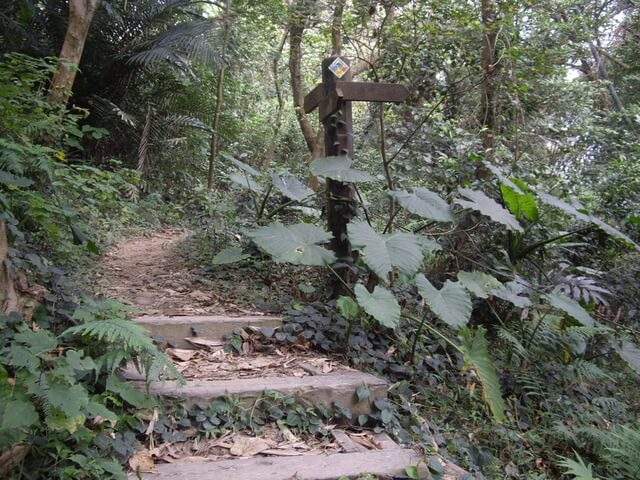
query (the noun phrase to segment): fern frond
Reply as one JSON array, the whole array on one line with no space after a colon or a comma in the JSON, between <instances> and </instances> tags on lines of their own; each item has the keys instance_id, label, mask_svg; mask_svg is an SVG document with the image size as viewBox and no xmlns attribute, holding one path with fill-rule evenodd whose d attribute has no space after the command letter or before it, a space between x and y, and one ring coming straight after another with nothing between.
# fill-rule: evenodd
<instances>
[{"instance_id":1,"label":"fern frond","mask_svg":"<svg viewBox=\"0 0 640 480\"><path fill-rule=\"evenodd\" d=\"M603 380L612 380L612 377L606 373L596 365L594 363L581 359L577 359L570 367L574 374L580 381L591 382L597 382Z\"/></svg>"},{"instance_id":2,"label":"fern frond","mask_svg":"<svg viewBox=\"0 0 640 480\"><path fill-rule=\"evenodd\" d=\"M498 332L498 337L507 343L511 346L516 356L522 360L529 360L531 356L530 352L512 333L502 327Z\"/></svg>"},{"instance_id":3,"label":"fern frond","mask_svg":"<svg viewBox=\"0 0 640 480\"><path fill-rule=\"evenodd\" d=\"M621 426L610 432L610 439L611 445L606 448L611 457L607 459L613 470L624 472L630 480L640 478L640 454L640 430L635 429L625 426Z\"/></svg>"},{"instance_id":4,"label":"fern frond","mask_svg":"<svg viewBox=\"0 0 640 480\"><path fill-rule=\"evenodd\" d=\"M576 456L576 460L565 457L560 457L563 459L557 464L560 466L566 468L565 475L573 475L574 480L597 480L597 477L594 477L591 464L585 464L584 460L578 454L574 452Z\"/></svg>"},{"instance_id":5,"label":"fern frond","mask_svg":"<svg viewBox=\"0 0 640 480\"><path fill-rule=\"evenodd\" d=\"M596 406L603 414L609 417L614 416L618 416L622 415L627 412L628 408L627 404L613 397L597 397L592 400L592 404Z\"/></svg>"}]
</instances>

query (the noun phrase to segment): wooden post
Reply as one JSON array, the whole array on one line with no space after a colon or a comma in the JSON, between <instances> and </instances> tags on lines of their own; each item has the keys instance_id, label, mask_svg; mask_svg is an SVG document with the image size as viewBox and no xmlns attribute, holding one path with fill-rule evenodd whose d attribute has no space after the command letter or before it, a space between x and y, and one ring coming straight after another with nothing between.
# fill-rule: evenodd
<instances>
[{"instance_id":1,"label":"wooden post","mask_svg":"<svg viewBox=\"0 0 640 480\"><path fill-rule=\"evenodd\" d=\"M347 234L347 225L356 213L356 196L353 184L327 179L326 189L327 195L327 221L328 227L334 237L331 246L340 263L353 264L352 249ZM339 107L335 112L322 120L324 128L325 153L326 157L345 155L353 159L353 129L351 101L339 101ZM338 57L348 65L348 61L345 57L332 56L324 60L322 64L322 84L325 98L329 98L336 89L337 84L351 81L351 73L349 69L340 79L328 68ZM340 267L337 272L344 280L348 279L348 267ZM337 286L337 290L344 294L342 284Z\"/></svg>"},{"instance_id":2,"label":"wooden post","mask_svg":"<svg viewBox=\"0 0 640 480\"><path fill-rule=\"evenodd\" d=\"M352 101L385 102L403 102L409 94L408 88L398 84L353 82L348 59L342 56L336 55L325 59L322 63L322 83L317 85L304 99L304 113L309 113L319 107L319 117L324 127L325 156L346 156L353 159L353 140ZM354 184L327 179L327 219L328 227L334 237L331 246L341 266L336 270L343 281L349 283L350 266L354 261L352 249L347 234L347 225L356 213L356 193ZM335 283L333 296L347 293L343 282Z\"/></svg>"}]
</instances>

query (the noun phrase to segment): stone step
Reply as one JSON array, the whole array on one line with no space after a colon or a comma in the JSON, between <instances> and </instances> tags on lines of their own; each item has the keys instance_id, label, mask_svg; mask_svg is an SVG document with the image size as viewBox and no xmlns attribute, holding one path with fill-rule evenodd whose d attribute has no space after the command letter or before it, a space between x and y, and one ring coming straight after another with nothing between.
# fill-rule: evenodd
<instances>
[{"instance_id":1,"label":"stone step","mask_svg":"<svg viewBox=\"0 0 640 480\"><path fill-rule=\"evenodd\" d=\"M407 467L423 464L423 457L409 449L387 449L350 453L337 453L325 455L306 455L286 457L258 457L234 460L208 461L195 463L179 462L156 465L158 473L149 474L130 475L129 479L158 480L175 480L179 479L200 480L221 480L225 479L242 480L336 480L342 477L355 478L362 474L369 473L383 478L403 475Z\"/></svg>"},{"instance_id":2,"label":"stone step","mask_svg":"<svg viewBox=\"0 0 640 480\"><path fill-rule=\"evenodd\" d=\"M387 398L388 382L369 373L350 371L338 371L325 374L300 377L272 376L218 380L190 380L180 388L174 381L152 382L149 388L150 393L164 397L183 398L188 406L202 401L206 402L229 394L250 400L259 397L265 390L276 391L302 398L313 404L322 404L330 408L333 403L350 410L354 418L362 414L370 414L373 401L378 398ZM133 382L136 387L142 390L146 388L141 374L134 369L128 368L124 373L125 377ZM356 391L361 386L369 387L369 399L359 401Z\"/></svg>"},{"instance_id":3,"label":"stone step","mask_svg":"<svg viewBox=\"0 0 640 480\"><path fill-rule=\"evenodd\" d=\"M152 337L160 337L174 347L187 349L195 347L184 338L196 336L205 340L220 341L226 336L232 334L235 329L251 326L262 328L274 328L282 325L282 318L275 316L261 316L255 315L240 317L216 316L145 316L134 319L137 323L143 326Z\"/></svg>"}]
</instances>

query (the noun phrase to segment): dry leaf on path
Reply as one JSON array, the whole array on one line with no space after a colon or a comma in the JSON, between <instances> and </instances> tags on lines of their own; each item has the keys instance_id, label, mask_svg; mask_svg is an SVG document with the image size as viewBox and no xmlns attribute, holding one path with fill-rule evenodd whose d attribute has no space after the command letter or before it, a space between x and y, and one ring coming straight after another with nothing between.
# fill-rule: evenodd
<instances>
[{"instance_id":1,"label":"dry leaf on path","mask_svg":"<svg viewBox=\"0 0 640 480\"><path fill-rule=\"evenodd\" d=\"M146 449L141 449L137 451L130 457L128 462L129 466L133 471L143 473L157 473L153 458L150 451Z\"/></svg>"},{"instance_id":2,"label":"dry leaf on path","mask_svg":"<svg viewBox=\"0 0 640 480\"><path fill-rule=\"evenodd\" d=\"M258 454L273 447L273 444L264 439L242 435L237 435L234 439L233 444L230 449L231 455L245 457L253 456Z\"/></svg>"},{"instance_id":3,"label":"dry leaf on path","mask_svg":"<svg viewBox=\"0 0 640 480\"><path fill-rule=\"evenodd\" d=\"M193 350L182 349L174 348L167 348L165 352L171 357L178 360L183 362L191 360L195 356L197 352Z\"/></svg>"}]
</instances>

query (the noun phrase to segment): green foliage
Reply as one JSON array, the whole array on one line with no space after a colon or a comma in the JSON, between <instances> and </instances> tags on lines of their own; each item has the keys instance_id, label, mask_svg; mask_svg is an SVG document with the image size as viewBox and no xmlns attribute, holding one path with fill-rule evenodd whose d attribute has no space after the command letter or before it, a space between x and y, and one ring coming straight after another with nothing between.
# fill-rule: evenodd
<instances>
[{"instance_id":1,"label":"green foliage","mask_svg":"<svg viewBox=\"0 0 640 480\"><path fill-rule=\"evenodd\" d=\"M553 307L564 312L579 322L583 325L591 327L595 326L595 322L579 303L561 294L550 293L544 295L544 299Z\"/></svg>"},{"instance_id":2,"label":"green foliage","mask_svg":"<svg viewBox=\"0 0 640 480\"><path fill-rule=\"evenodd\" d=\"M576 459L564 458L559 463L560 466L566 468L564 474L569 475L573 475L574 480L597 480L597 477L593 476L592 465L590 464L585 464L584 460L580 456L576 454Z\"/></svg>"},{"instance_id":3,"label":"green foliage","mask_svg":"<svg viewBox=\"0 0 640 480\"><path fill-rule=\"evenodd\" d=\"M485 337L486 332L483 327L479 327L474 334L469 328L465 328L460 331L459 336L461 343L461 348L466 363L474 368L479 378L483 388L483 397L489 406L496 421L501 422L505 422L505 407L500 388L500 384L496 369L489 355L489 345Z\"/></svg>"},{"instance_id":4,"label":"green foliage","mask_svg":"<svg viewBox=\"0 0 640 480\"><path fill-rule=\"evenodd\" d=\"M245 232L259 247L272 256L277 262L286 262L305 265L325 265L335 260L335 254L319 245L330 240L332 235L313 225L301 223L289 226L285 226L280 223L275 223L270 225Z\"/></svg>"},{"instance_id":5,"label":"green foliage","mask_svg":"<svg viewBox=\"0 0 640 480\"><path fill-rule=\"evenodd\" d=\"M449 205L436 194L425 188L418 187L414 189L412 193L400 191L390 191L389 195L398 200L399 204L404 208L411 212L424 218L444 222L449 222L453 220L453 216L450 210Z\"/></svg>"},{"instance_id":6,"label":"green foliage","mask_svg":"<svg viewBox=\"0 0 640 480\"><path fill-rule=\"evenodd\" d=\"M351 168L353 163L351 159L346 156L338 156L336 157L327 157L314 160L311 164L311 171L313 175L338 181L355 183L362 182L368 182L376 180L376 178L364 171Z\"/></svg>"},{"instance_id":7,"label":"green foliage","mask_svg":"<svg viewBox=\"0 0 640 480\"><path fill-rule=\"evenodd\" d=\"M518 232L523 232L523 228L512 214L501 206L494 200L489 197L481 191L473 190L466 188L460 188L459 191L463 198L456 199L455 203L465 208L479 211L480 213L489 217L494 221L503 224L510 230Z\"/></svg>"},{"instance_id":8,"label":"green foliage","mask_svg":"<svg viewBox=\"0 0 640 480\"><path fill-rule=\"evenodd\" d=\"M416 283L419 293L427 304L437 317L448 325L456 329L464 327L469 321L472 310L472 305L471 300L468 294L460 283L447 280L440 290L436 289L422 274L416 275Z\"/></svg>"},{"instance_id":9,"label":"green foliage","mask_svg":"<svg viewBox=\"0 0 640 480\"><path fill-rule=\"evenodd\" d=\"M399 233L380 235L374 231L367 222L349 222L348 229L349 238L353 247L362 251L363 260L383 281L387 282L389 275L394 267L401 273L407 276L415 274L422 262L422 247L417 236L405 233Z\"/></svg>"},{"instance_id":10,"label":"green foliage","mask_svg":"<svg viewBox=\"0 0 640 480\"><path fill-rule=\"evenodd\" d=\"M399 322L401 310L399 305L392 292L385 288L377 285L371 293L361 284L357 284L354 289L357 301L364 311L370 315L387 328L396 328Z\"/></svg>"}]
</instances>

